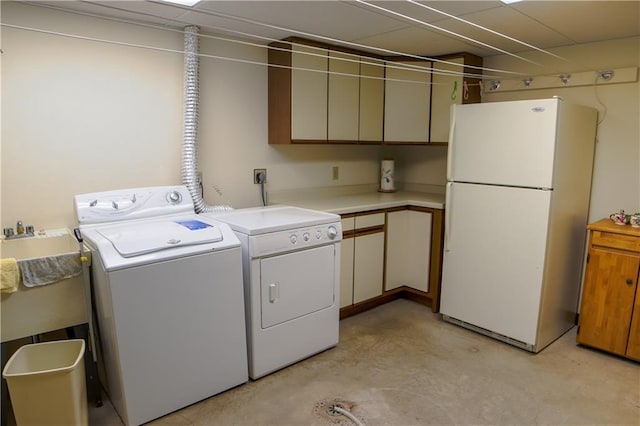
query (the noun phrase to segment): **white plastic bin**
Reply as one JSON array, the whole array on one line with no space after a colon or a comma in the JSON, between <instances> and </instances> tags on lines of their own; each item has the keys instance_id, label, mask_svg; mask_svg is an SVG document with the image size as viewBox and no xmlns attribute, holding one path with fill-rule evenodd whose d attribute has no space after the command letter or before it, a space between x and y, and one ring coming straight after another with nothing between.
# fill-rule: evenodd
<instances>
[{"instance_id":1,"label":"white plastic bin","mask_svg":"<svg viewBox=\"0 0 640 426\"><path fill-rule=\"evenodd\" d=\"M80 339L72 339L26 345L19 348L8 361L3 371L3 377L6 379L17 425L88 425L88 420L83 357L85 350L85 342Z\"/></svg>"}]
</instances>

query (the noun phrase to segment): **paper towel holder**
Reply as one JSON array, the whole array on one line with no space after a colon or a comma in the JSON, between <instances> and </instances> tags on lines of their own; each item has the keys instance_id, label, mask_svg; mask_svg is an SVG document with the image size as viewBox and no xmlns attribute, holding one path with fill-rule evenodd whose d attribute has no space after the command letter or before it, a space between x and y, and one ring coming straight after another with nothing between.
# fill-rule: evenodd
<instances>
[{"instance_id":1,"label":"paper towel holder","mask_svg":"<svg viewBox=\"0 0 640 426\"><path fill-rule=\"evenodd\" d=\"M394 181L394 160L390 159L385 159L381 161L380 174L380 185L378 191L386 193L391 193L396 191Z\"/></svg>"}]
</instances>

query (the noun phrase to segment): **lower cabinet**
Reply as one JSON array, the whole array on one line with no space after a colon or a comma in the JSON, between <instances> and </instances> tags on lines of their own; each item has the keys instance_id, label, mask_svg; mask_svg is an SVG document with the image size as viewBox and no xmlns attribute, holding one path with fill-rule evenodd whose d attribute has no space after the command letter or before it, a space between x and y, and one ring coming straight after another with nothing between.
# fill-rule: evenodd
<instances>
[{"instance_id":1,"label":"lower cabinet","mask_svg":"<svg viewBox=\"0 0 640 426\"><path fill-rule=\"evenodd\" d=\"M354 264L354 242L355 238L351 235L347 236L344 229L345 225L345 218L342 219L343 227L343 239L341 243L341 276L340 299L340 308L351 306L353 303L353 286Z\"/></svg>"},{"instance_id":2,"label":"lower cabinet","mask_svg":"<svg viewBox=\"0 0 640 426\"><path fill-rule=\"evenodd\" d=\"M382 295L383 287L384 247L384 230L355 236L354 259L353 296L354 304Z\"/></svg>"},{"instance_id":3,"label":"lower cabinet","mask_svg":"<svg viewBox=\"0 0 640 426\"><path fill-rule=\"evenodd\" d=\"M588 254L579 319L577 338L578 343L600 349L640 362L640 229L627 226L614 225L608 218L587 226L590 231Z\"/></svg>"},{"instance_id":4,"label":"lower cabinet","mask_svg":"<svg viewBox=\"0 0 640 426\"><path fill-rule=\"evenodd\" d=\"M342 216L343 237L341 252L341 308L347 307L382 295L383 289L384 254L385 211L374 211Z\"/></svg>"},{"instance_id":5,"label":"lower cabinet","mask_svg":"<svg viewBox=\"0 0 640 426\"><path fill-rule=\"evenodd\" d=\"M430 260L432 223L432 213L428 211L403 209L387 212L386 268L385 281L385 292L400 287L405 286L427 293L429 289Z\"/></svg>"},{"instance_id":6,"label":"lower cabinet","mask_svg":"<svg viewBox=\"0 0 640 426\"><path fill-rule=\"evenodd\" d=\"M433 312L439 312L439 298L442 255L443 227L443 210L408 206L404 207L352 214L342 215L343 238L341 252L341 291L340 296L341 316L345 317L392 300L399 297L407 297L432 307Z\"/></svg>"}]
</instances>

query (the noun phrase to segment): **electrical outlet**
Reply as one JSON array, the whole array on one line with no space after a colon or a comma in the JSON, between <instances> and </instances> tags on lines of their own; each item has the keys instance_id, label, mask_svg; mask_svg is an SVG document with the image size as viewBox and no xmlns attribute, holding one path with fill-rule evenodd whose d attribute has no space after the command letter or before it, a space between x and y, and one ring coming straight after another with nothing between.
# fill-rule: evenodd
<instances>
[{"instance_id":1,"label":"electrical outlet","mask_svg":"<svg viewBox=\"0 0 640 426\"><path fill-rule=\"evenodd\" d=\"M267 179L267 170L265 169L254 169L253 172L253 178L254 184L262 184L266 183Z\"/></svg>"},{"instance_id":2,"label":"electrical outlet","mask_svg":"<svg viewBox=\"0 0 640 426\"><path fill-rule=\"evenodd\" d=\"M332 180L338 180L339 178L339 166L333 166L332 169Z\"/></svg>"},{"instance_id":3,"label":"electrical outlet","mask_svg":"<svg viewBox=\"0 0 640 426\"><path fill-rule=\"evenodd\" d=\"M197 172L197 183L198 185L202 185L203 181L202 172Z\"/></svg>"}]
</instances>

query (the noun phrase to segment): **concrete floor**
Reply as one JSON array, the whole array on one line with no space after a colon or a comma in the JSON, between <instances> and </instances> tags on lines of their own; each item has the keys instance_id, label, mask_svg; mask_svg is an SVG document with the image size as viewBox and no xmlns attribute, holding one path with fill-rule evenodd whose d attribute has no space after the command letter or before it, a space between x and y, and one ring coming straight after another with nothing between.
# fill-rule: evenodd
<instances>
[{"instance_id":1,"label":"concrete floor","mask_svg":"<svg viewBox=\"0 0 640 426\"><path fill-rule=\"evenodd\" d=\"M151 422L155 426L183 425L354 425L347 417L327 415L326 406L338 401L365 425L483 425L592 424L640 425L640 369L637 363L575 345L575 328L540 353L535 355L442 321L426 307L407 300L398 300L340 322L340 342L337 347L256 381L238 387ZM95 425L121 425L120 420L106 399L103 408L90 407L90 424Z\"/></svg>"}]
</instances>

